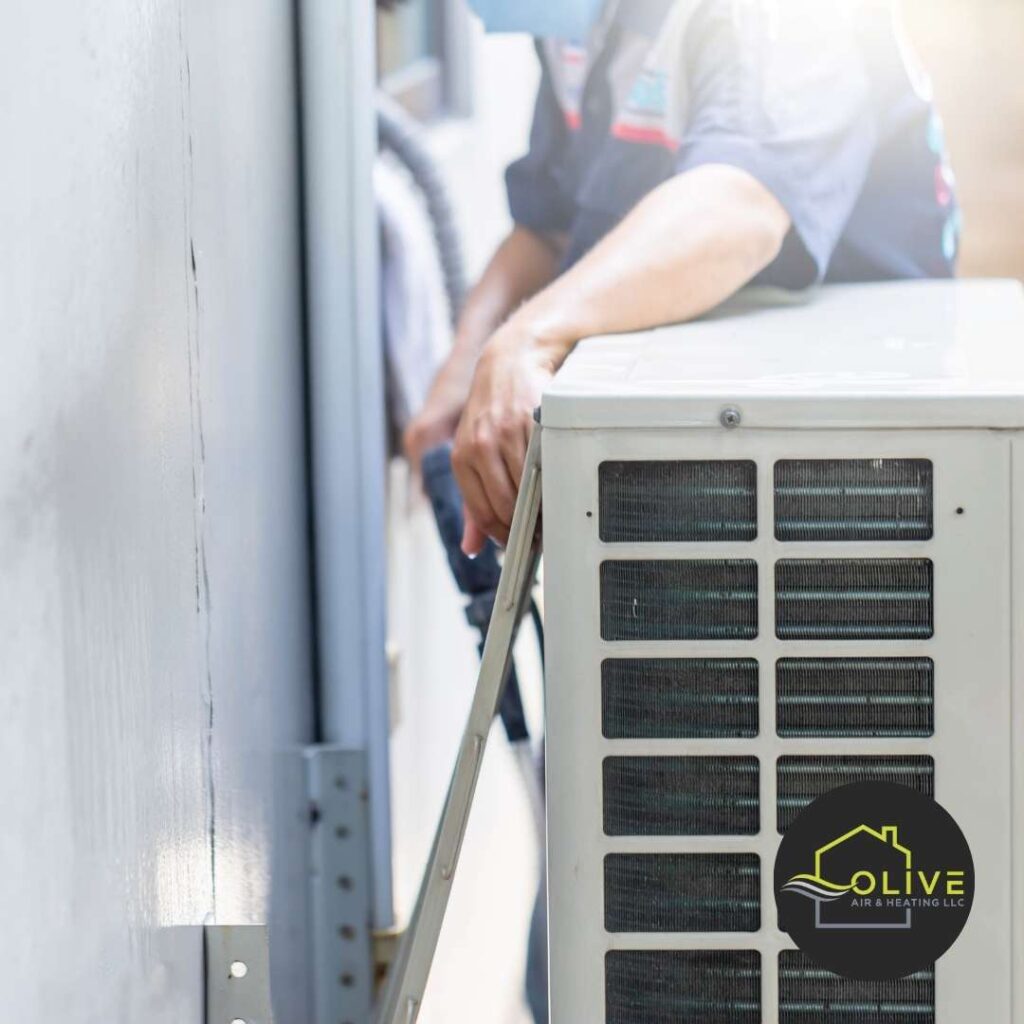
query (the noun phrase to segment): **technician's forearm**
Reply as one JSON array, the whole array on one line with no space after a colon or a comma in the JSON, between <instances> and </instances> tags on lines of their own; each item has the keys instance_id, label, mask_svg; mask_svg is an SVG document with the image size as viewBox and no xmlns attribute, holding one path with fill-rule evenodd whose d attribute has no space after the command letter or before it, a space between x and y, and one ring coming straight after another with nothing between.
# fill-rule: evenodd
<instances>
[{"instance_id":1,"label":"technician's forearm","mask_svg":"<svg viewBox=\"0 0 1024 1024\"><path fill-rule=\"evenodd\" d=\"M752 177L731 167L712 165L678 176L651 193L581 262L520 309L514 320L558 366L579 339L596 334L627 332L688 320L712 309L750 281L775 258L791 225L788 215L776 199Z\"/></svg>"},{"instance_id":2,"label":"technician's forearm","mask_svg":"<svg viewBox=\"0 0 1024 1024\"><path fill-rule=\"evenodd\" d=\"M516 226L496 251L480 280L468 296L459 322L455 344L467 357L475 360L483 343L521 304L537 294L555 279L559 258L557 244L525 228Z\"/></svg>"}]
</instances>

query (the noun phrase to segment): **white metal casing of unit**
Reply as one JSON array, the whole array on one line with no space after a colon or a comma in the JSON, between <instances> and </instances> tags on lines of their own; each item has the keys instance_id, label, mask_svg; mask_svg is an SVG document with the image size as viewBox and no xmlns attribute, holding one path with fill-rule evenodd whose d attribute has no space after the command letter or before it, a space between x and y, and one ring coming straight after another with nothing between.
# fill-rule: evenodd
<instances>
[{"instance_id":1,"label":"white metal casing of unit","mask_svg":"<svg viewBox=\"0 0 1024 1024\"><path fill-rule=\"evenodd\" d=\"M760 954L760 1021L779 1022L778 953L794 946L777 925L771 873L780 838L776 825L779 758L801 756L907 756L934 760L934 796L957 819L973 849L977 881L974 909L963 935L937 966L933 983L937 1024L967 1021L1024 1022L1024 950L1024 754L1013 736L1024 736L1024 637L1019 615L1024 602L1024 385L1024 291L1012 282L925 282L827 287L799 300L750 291L705 321L633 335L586 340L577 348L544 397L542 412L547 697L548 871L552 1024L621 1024L606 1011L606 956L613 951L747 950ZM775 464L785 460L914 460L929 464L932 526L926 539L779 540L775 526ZM776 565L789 560L930 560L933 576L931 635L896 639L779 639L776 626ZM914 736L782 737L777 728L776 670L779 659L875 658L930 659L934 666L934 729ZM599 476L602 463L678 461L754 463L757 535L743 540L602 541ZM607 738L602 709L602 666L619 659L698 659L756 660L758 724L749 736L706 738ZM760 857L760 930L722 932L608 931L605 918L605 858L630 854L745 853ZM749 639L607 639L602 621L602 564L637 560L730 560L756 563L756 625ZM752 757L758 759L759 828L748 835L607 835L602 781L606 758L646 757Z\"/></svg>"}]
</instances>

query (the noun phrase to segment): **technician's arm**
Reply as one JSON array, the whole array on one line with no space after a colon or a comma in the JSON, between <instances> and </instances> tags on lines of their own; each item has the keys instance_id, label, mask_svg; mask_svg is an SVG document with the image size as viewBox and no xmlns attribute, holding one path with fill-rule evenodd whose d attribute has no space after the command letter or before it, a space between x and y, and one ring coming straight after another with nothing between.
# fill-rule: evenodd
<instances>
[{"instance_id":1,"label":"technician's arm","mask_svg":"<svg viewBox=\"0 0 1024 1024\"><path fill-rule=\"evenodd\" d=\"M533 296L555 278L559 257L558 244L523 227L516 227L497 249L481 279L468 296L459 321L451 354L437 375L423 408L409 426L403 439L407 457L417 467L427 450L452 438L464 407L480 352L485 342L523 301Z\"/></svg>"},{"instance_id":2,"label":"technician's arm","mask_svg":"<svg viewBox=\"0 0 1024 1024\"><path fill-rule=\"evenodd\" d=\"M544 387L578 341L592 335L633 331L688 320L711 310L750 281L775 259L790 227L790 217L770 192L746 172L724 165L706 165L672 179L651 193L597 246L573 268L525 304L492 335L478 361L467 402L456 433L454 467L466 501L467 525L463 546L470 554L480 550L487 534L506 542L533 417Z\"/></svg>"}]
</instances>

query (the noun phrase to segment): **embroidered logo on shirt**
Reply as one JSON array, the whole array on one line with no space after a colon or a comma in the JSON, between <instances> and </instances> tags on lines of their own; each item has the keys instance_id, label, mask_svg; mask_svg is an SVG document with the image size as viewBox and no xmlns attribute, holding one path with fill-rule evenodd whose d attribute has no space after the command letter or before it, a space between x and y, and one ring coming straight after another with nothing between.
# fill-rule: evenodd
<instances>
[{"instance_id":1,"label":"embroidered logo on shirt","mask_svg":"<svg viewBox=\"0 0 1024 1024\"><path fill-rule=\"evenodd\" d=\"M689 100L686 70L680 57L685 51L685 39L698 6L696 0L675 3L658 37L642 58L630 68L623 66L621 72L628 76L618 97L617 114L611 129L613 137L636 144L664 147L674 152L679 147L689 113Z\"/></svg>"},{"instance_id":2,"label":"embroidered logo on shirt","mask_svg":"<svg viewBox=\"0 0 1024 1024\"><path fill-rule=\"evenodd\" d=\"M612 127L612 136L630 142L653 145L660 145L673 150L678 148L678 140L672 137L668 129L670 76L667 71L651 68L643 70L634 84L624 107Z\"/></svg>"},{"instance_id":3,"label":"embroidered logo on shirt","mask_svg":"<svg viewBox=\"0 0 1024 1024\"><path fill-rule=\"evenodd\" d=\"M607 79L611 94L612 136L634 143L678 148L688 109L686 75L680 59L685 35L700 0L677 0L655 40L638 32L624 31L607 68ZM574 132L582 126L583 106L587 85L597 54L586 47L559 40L546 40L545 45L548 66L555 94L568 128Z\"/></svg>"}]
</instances>

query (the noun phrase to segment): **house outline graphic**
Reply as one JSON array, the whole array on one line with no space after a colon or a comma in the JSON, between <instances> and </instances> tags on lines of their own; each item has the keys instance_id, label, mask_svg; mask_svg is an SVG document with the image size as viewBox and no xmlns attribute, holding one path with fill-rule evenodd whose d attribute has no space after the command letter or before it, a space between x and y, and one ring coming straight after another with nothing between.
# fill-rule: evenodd
<instances>
[{"instance_id":1,"label":"house outline graphic","mask_svg":"<svg viewBox=\"0 0 1024 1024\"><path fill-rule=\"evenodd\" d=\"M905 870L909 873L912 867L913 857L911 851L899 843L897 826L888 825L877 829L863 823L814 851L814 873L799 874L792 877L782 889L813 900L815 904L815 928L823 930L835 929L850 930L908 930L912 928L912 912L908 907L902 920L898 921L868 923L827 921L823 919L822 904L830 905L853 892L853 879L858 875L852 874L850 883L844 886L831 881L826 877L824 860L829 853L860 836L866 836L883 844L887 851L903 859Z\"/></svg>"},{"instance_id":2,"label":"house outline graphic","mask_svg":"<svg viewBox=\"0 0 1024 1024\"><path fill-rule=\"evenodd\" d=\"M907 870L912 868L912 852L898 842L898 826L884 826L879 830L874 829L867 825L862 824L815 851L815 872L819 879L823 877L821 861L823 856L833 849L845 843L858 834L865 833L894 849L905 857Z\"/></svg>"},{"instance_id":3,"label":"house outline graphic","mask_svg":"<svg viewBox=\"0 0 1024 1024\"><path fill-rule=\"evenodd\" d=\"M815 851L815 874L818 879L824 880L823 859L829 852L862 834L875 839L903 856L907 872L912 869L912 851L898 843L898 826L884 826L877 830L863 823ZM912 912L908 907L903 921L896 923L844 923L826 922L822 920L822 901L815 901L815 928L822 929L909 930L912 926Z\"/></svg>"}]
</instances>

